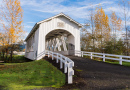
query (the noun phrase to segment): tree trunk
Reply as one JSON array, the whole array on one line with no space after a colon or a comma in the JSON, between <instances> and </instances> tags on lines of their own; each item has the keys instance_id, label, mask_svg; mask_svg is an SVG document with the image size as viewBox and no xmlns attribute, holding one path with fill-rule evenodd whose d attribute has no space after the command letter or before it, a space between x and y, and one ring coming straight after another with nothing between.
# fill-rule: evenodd
<instances>
[{"instance_id":1,"label":"tree trunk","mask_svg":"<svg viewBox=\"0 0 130 90\"><path fill-rule=\"evenodd\" d=\"M10 60L12 63L13 52L12 48L11 50L10 56Z\"/></svg>"},{"instance_id":2,"label":"tree trunk","mask_svg":"<svg viewBox=\"0 0 130 90\"><path fill-rule=\"evenodd\" d=\"M11 63L13 59L13 54L14 46L13 44L11 47L10 59Z\"/></svg>"}]
</instances>

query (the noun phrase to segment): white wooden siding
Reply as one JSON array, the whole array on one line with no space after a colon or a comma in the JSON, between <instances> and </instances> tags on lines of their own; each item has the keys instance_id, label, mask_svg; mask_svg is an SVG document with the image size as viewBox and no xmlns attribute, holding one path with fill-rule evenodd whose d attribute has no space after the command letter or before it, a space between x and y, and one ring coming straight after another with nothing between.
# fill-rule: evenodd
<instances>
[{"instance_id":1,"label":"white wooden siding","mask_svg":"<svg viewBox=\"0 0 130 90\"><path fill-rule=\"evenodd\" d=\"M26 57L30 59L35 60L35 59L38 60L42 58L44 56L36 58L38 54L39 54L45 50L45 47L46 35L50 32L54 30L61 30L59 29L65 30L71 33L73 35L71 36L70 36L70 43L74 44L75 46L75 50L79 50L80 52L80 33L79 29L80 27L76 24L65 17L64 16L60 16L58 17L57 17L47 21L40 24L39 23L39 28L35 31L34 36L35 34L34 39L35 37L35 42L33 41L31 42L34 42L33 47L33 51L31 52L25 52L27 53ZM57 23L60 22L64 23L64 27L59 27L58 28ZM27 47L27 51L28 49L28 45L31 39L29 38L27 41L27 45L26 45ZM75 37L74 38L74 40L71 40L72 39L71 37ZM29 46L30 48L30 45Z\"/></svg>"}]
</instances>

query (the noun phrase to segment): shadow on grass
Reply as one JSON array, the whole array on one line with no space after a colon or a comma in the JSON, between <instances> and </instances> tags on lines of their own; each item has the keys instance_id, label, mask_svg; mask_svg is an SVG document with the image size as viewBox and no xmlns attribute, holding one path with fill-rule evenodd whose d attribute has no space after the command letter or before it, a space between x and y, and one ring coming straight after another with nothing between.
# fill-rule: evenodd
<instances>
[{"instance_id":1,"label":"shadow on grass","mask_svg":"<svg viewBox=\"0 0 130 90\"><path fill-rule=\"evenodd\" d=\"M31 60L23 56L20 56L20 55L15 55L13 56L13 60L11 61L9 59L6 60L2 58L0 58L0 61L5 61L3 63L24 63L24 62L30 62L34 60ZM2 64L2 63L1 64Z\"/></svg>"},{"instance_id":2,"label":"shadow on grass","mask_svg":"<svg viewBox=\"0 0 130 90\"><path fill-rule=\"evenodd\" d=\"M4 90L5 87L4 86L0 86L0 90Z\"/></svg>"}]
</instances>

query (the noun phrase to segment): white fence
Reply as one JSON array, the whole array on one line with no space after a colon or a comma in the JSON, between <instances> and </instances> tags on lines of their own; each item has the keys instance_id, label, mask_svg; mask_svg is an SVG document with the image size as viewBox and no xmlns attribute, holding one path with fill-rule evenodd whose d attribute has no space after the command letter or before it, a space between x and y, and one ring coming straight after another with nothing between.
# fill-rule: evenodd
<instances>
[{"instance_id":1,"label":"white fence","mask_svg":"<svg viewBox=\"0 0 130 90\"><path fill-rule=\"evenodd\" d=\"M95 57L102 58L103 60L104 63L105 61L105 59L114 60L119 61L119 64L122 65L122 61L126 62L130 62L130 56L116 55L112 54L98 53L93 52L79 51L75 51L75 54L80 54L82 58L84 54L85 55L90 56L90 57L92 60L94 56Z\"/></svg>"},{"instance_id":2,"label":"white fence","mask_svg":"<svg viewBox=\"0 0 130 90\"><path fill-rule=\"evenodd\" d=\"M68 71L68 84L72 84L73 82L73 78L74 72L73 68L74 66L74 62L70 59L69 58L64 56L61 54L50 51L45 51L41 53L36 57L40 57L46 54L47 55L49 55L47 56L52 58L53 61L55 57L56 61L56 63L60 62L60 69L62 69L63 68L63 64L64 64L64 73L67 73Z\"/></svg>"}]
</instances>

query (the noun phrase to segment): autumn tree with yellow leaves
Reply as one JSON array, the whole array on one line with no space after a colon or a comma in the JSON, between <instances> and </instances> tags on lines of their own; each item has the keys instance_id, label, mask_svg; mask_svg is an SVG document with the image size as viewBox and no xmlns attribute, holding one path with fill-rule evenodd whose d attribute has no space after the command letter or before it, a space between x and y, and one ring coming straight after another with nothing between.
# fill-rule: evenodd
<instances>
[{"instance_id":1,"label":"autumn tree with yellow leaves","mask_svg":"<svg viewBox=\"0 0 130 90\"><path fill-rule=\"evenodd\" d=\"M12 58L13 52L15 48L15 44L20 40L22 35L24 31L23 30L23 24L22 26L23 18L23 11L20 4L20 0L3 0L3 3L1 7L0 14L0 20L1 24L0 22L2 28L2 32L1 33L6 37L4 41L4 42L3 41L2 39L0 42L3 43L4 43L5 46L6 45L7 47L7 44L10 48L10 59L12 62ZM1 44L2 46L3 44Z\"/></svg>"},{"instance_id":2,"label":"autumn tree with yellow leaves","mask_svg":"<svg viewBox=\"0 0 130 90\"><path fill-rule=\"evenodd\" d=\"M90 12L92 12L88 15L90 16L86 21L88 22L85 22L84 27L80 30L82 30L81 41L82 48L80 49L93 52L98 52L114 54L118 54L123 55L125 50L126 50L125 46L122 40L122 39L117 38L116 40L117 35L116 34L118 30L120 32L122 29L122 21L121 19L117 17L115 12L112 12L111 16L110 14L110 18L109 20L108 15L106 15L102 7L100 6L96 8L94 12L91 8ZM112 35L115 34L114 36ZM116 39L113 39L114 38Z\"/></svg>"},{"instance_id":3,"label":"autumn tree with yellow leaves","mask_svg":"<svg viewBox=\"0 0 130 90\"><path fill-rule=\"evenodd\" d=\"M109 20L108 15L106 15L103 9L101 8L103 7L99 7L96 9L95 18L94 16L95 21L94 19L95 27L95 32L96 38L99 42L100 40L100 43L98 43L102 53L103 51L104 53L104 43L105 41L109 41L111 36L110 32L111 34L111 30L109 24Z\"/></svg>"},{"instance_id":4,"label":"autumn tree with yellow leaves","mask_svg":"<svg viewBox=\"0 0 130 90\"><path fill-rule=\"evenodd\" d=\"M113 36L112 38L116 39L117 37L116 33L118 32L116 31L121 31L122 29L122 20L121 19L117 17L116 13L113 11L111 15L111 20L110 18L111 24L111 28Z\"/></svg>"}]
</instances>

